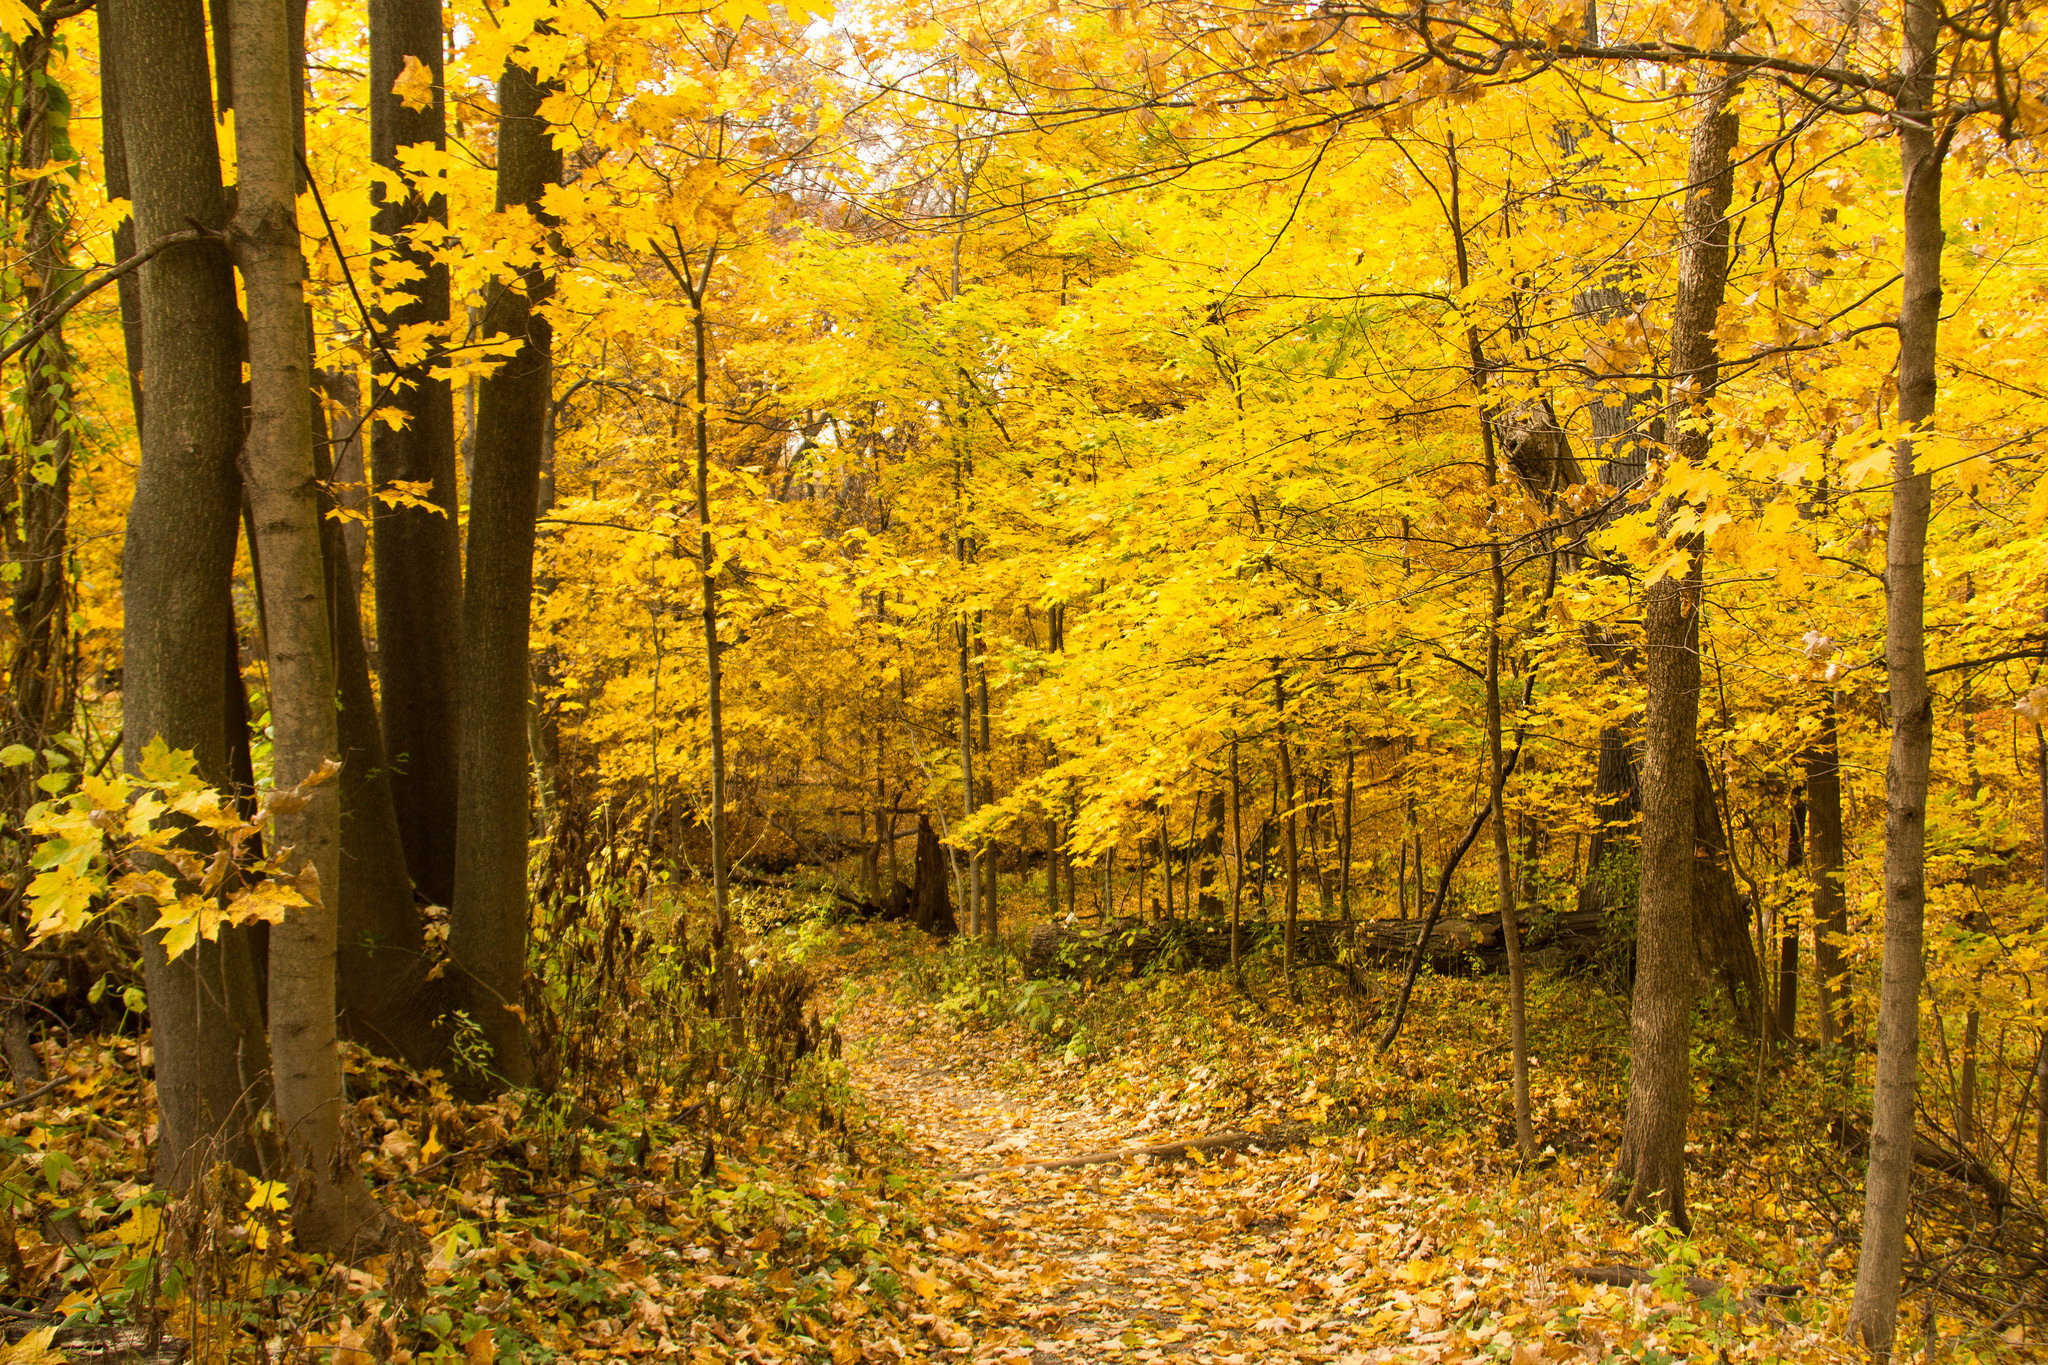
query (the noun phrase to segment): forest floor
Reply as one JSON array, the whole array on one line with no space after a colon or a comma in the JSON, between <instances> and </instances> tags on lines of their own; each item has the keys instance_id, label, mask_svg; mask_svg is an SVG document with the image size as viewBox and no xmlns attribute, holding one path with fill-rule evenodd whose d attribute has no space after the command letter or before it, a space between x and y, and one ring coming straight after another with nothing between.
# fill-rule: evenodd
<instances>
[{"instance_id":1,"label":"forest floor","mask_svg":"<svg viewBox=\"0 0 2048 1365\"><path fill-rule=\"evenodd\" d=\"M463 1101L436 1072L419 1075L352 1051L353 1124L378 1197L416 1233L417 1249L336 1267L292 1245L281 1190L222 1167L201 1189L171 1200L148 1187L153 1118L147 1040L129 1031L43 1043L54 1083L0 1107L0 1365L57 1365L63 1354L149 1340L196 1365L531 1365L550 1361L896 1365L901 1361L1482 1363L1850 1360L1838 1336L1854 1271L1855 1162L1818 1139L1847 1098L1807 1055L1763 1060L1737 1036L1703 1028L1693 1053L1698 1096L1688 1153L1693 1236L1620 1223L1601 1191L1622 1115L1626 1000L1586 979L1537 978L1530 993L1538 1163L1514 1159L1502 983L1425 977L1400 1043L1383 1055L1372 1046L1388 982L1361 996L1332 973L1305 975L1297 1001L1257 963L1244 986L1201 972L1080 983L1023 980L1009 954L891 926L829 928L813 920L764 941L760 983L807 979L831 1045L782 1078L739 1088L760 1041L714 1028L692 1044L642 1035L678 1005L648 1006L640 975L603 1017L622 1029L559 1092ZM1998 1324L1916 1294L1902 1326L1911 1348L1946 1365L2039 1357L2025 1323ZM1185 1160L1075 1158L1222 1135L1232 1142ZM1607 1284L1572 1273L1605 1266Z\"/></svg>"},{"instance_id":2,"label":"forest floor","mask_svg":"<svg viewBox=\"0 0 2048 1365\"><path fill-rule=\"evenodd\" d=\"M1589 1000L1586 982L1554 982L1536 993L1538 1167L1524 1172L1514 1158L1498 981L1425 981L1404 1041L1383 1059L1370 1049L1374 1002L1314 990L1297 1006L1269 984L1261 1001L1212 975L1163 976L1076 988L1048 982L993 988L911 946L908 966L873 962L893 945L844 943L858 961L840 1017L853 1082L947 1204L965 1279L934 1299L973 1339L943 1356L1057 1362L1497 1362L1856 1359L1838 1337L1854 1266L1827 1173L1779 1139L1817 1091L1706 1051L1710 1102L1695 1129L1695 1237L1620 1223L1601 1193L1620 1114L1616 1001ZM2024 1333L1998 1338L1936 1314L1946 1360L2027 1354ZM1250 1134L1242 1148L1165 1161L1141 1157L1076 1164L1043 1164L1221 1134ZM1595 1268L1647 1271L1645 1284L1594 1283L1572 1272Z\"/></svg>"}]
</instances>

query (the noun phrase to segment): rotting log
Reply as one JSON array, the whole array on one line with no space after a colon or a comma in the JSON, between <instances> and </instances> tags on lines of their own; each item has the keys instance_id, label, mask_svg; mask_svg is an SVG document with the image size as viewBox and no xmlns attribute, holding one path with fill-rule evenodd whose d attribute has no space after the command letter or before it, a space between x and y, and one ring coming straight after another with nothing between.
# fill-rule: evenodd
<instances>
[{"instance_id":1,"label":"rotting log","mask_svg":"<svg viewBox=\"0 0 2048 1365\"><path fill-rule=\"evenodd\" d=\"M1097 976L1120 970L1220 969L1230 963L1229 924L1194 921L1150 923L1126 918L1096 929L1042 925L1031 931L1023 962L1032 975ZM1296 926L1296 962L1302 966L1399 965L1413 952L1426 923L1423 919L1354 920L1303 920ZM1505 972L1508 959L1497 917L1438 919L1424 947L1424 963L1440 975L1463 975ZM1537 967L1568 969L1594 961L1609 943L1604 912L1593 910L1542 916L1524 926L1528 962ZM1243 933L1252 944L1277 936L1278 926L1245 926Z\"/></svg>"}]
</instances>

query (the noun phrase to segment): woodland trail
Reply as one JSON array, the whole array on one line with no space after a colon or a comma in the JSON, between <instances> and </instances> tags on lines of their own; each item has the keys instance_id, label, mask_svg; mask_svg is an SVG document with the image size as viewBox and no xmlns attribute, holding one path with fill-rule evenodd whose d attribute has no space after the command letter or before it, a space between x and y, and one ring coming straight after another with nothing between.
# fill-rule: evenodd
<instances>
[{"instance_id":1,"label":"woodland trail","mask_svg":"<svg viewBox=\"0 0 2048 1365\"><path fill-rule=\"evenodd\" d=\"M1028 1360L1038 1365L1120 1360L1242 1363L1291 1359L1364 1363L1391 1359L1396 1352L1366 1346L1367 1333L1384 1342L1388 1326L1413 1327L1414 1358L1431 1359L1444 1317L1428 1305L1359 1296L1353 1268L1428 1255L1431 1241L1402 1220L1400 1193L1335 1189L1347 1164L1333 1151L1252 1149L1186 1162L1122 1161L1049 1169L1028 1164L1205 1135L1220 1125L1156 1103L1141 1111L1092 1098L1048 1067L1033 1068L990 1037L918 1022L872 997L843 1020L854 1077L878 1112L903 1124L908 1143L940 1177L951 1177L963 1224L981 1231L955 1250L994 1295L979 1305L992 1325L971 1351L977 1360Z\"/></svg>"}]
</instances>

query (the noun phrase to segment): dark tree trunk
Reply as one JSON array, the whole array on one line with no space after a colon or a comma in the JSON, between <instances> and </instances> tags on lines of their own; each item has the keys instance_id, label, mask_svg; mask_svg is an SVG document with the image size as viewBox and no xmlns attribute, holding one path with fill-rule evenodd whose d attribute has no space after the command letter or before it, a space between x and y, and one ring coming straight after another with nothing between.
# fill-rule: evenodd
<instances>
[{"instance_id":1,"label":"dark tree trunk","mask_svg":"<svg viewBox=\"0 0 2048 1365\"><path fill-rule=\"evenodd\" d=\"M454 895L457 781L457 671L463 607L457 514L457 479L452 390L448 381L431 378L430 370L443 359L437 353L400 367L380 345L372 355L372 373L381 391L379 403L406 413L403 427L371 422L372 475L379 486L403 481L427 486L431 508L373 503L375 596L385 749L396 765L390 783L412 878L434 903L450 905ZM416 145L446 149L442 14L439 0L370 0L370 150L375 167L396 174L399 148ZM448 268L435 260L426 238L447 223L444 199L388 190L373 176L373 232L390 265L411 276L412 301L378 315L380 337L417 324L446 324L450 315ZM410 56L429 72L433 96L424 109L410 109L392 89Z\"/></svg>"},{"instance_id":2,"label":"dark tree trunk","mask_svg":"<svg viewBox=\"0 0 2048 1365\"><path fill-rule=\"evenodd\" d=\"M1798 985L1800 942L1796 927L1782 922L1779 928L1779 952L1776 1008L1778 1037L1787 1040L1793 1039L1797 1033ZM1788 870L1802 869L1805 864L1806 810L1803 788L1794 788L1783 861Z\"/></svg>"},{"instance_id":3,"label":"dark tree trunk","mask_svg":"<svg viewBox=\"0 0 2048 1365\"><path fill-rule=\"evenodd\" d=\"M442 1007L425 977L424 933L407 870L363 636L359 596L341 521L326 517L323 500L323 557L329 590L339 709L341 829L341 884L337 899L338 1001L342 1034L384 1055L424 1066L439 1062L447 1038L433 1024ZM316 451L331 450L316 415Z\"/></svg>"},{"instance_id":4,"label":"dark tree trunk","mask_svg":"<svg viewBox=\"0 0 2048 1365\"><path fill-rule=\"evenodd\" d=\"M141 341L149 387L141 457L124 547L124 764L135 771L153 740L194 754L200 774L216 784L228 780L222 642L232 637L230 585L242 485L235 464L242 440L241 322L228 253L218 241L170 247L141 267ZM268 1097L269 1059L247 936L232 930L170 962L153 931L143 941L161 1117L157 1178L171 1189L187 1187L218 1159L260 1171L266 1158L252 1119ZM108 0L101 9L104 61L115 83L138 242L147 243L196 223L219 230L227 224L210 91L205 15L198 0Z\"/></svg>"},{"instance_id":5,"label":"dark tree trunk","mask_svg":"<svg viewBox=\"0 0 2048 1365\"><path fill-rule=\"evenodd\" d=\"M1695 751L1693 812L1695 856L1693 876L1693 923L1700 966L1711 974L1723 990L1741 1028L1754 1037L1771 1022L1760 963L1749 928L1749 916L1736 883L1725 825L1721 818L1715 785L1704 756Z\"/></svg>"},{"instance_id":6,"label":"dark tree trunk","mask_svg":"<svg viewBox=\"0 0 2048 1365\"><path fill-rule=\"evenodd\" d=\"M448 944L470 1012L491 1052L494 1077L506 1085L525 1085L532 1074L521 1012L527 936L528 765L526 740L531 592L542 445L550 400L552 333L538 307L553 290L549 270L535 265L514 281L496 280L487 287L482 334L519 338L522 346L480 385L462 620L456 890ZM561 162L538 111L545 92L531 69L509 61L499 84L498 209L524 208L538 216L542 191L560 179Z\"/></svg>"},{"instance_id":7,"label":"dark tree trunk","mask_svg":"<svg viewBox=\"0 0 2048 1365\"><path fill-rule=\"evenodd\" d=\"M913 878L911 920L918 927L939 936L949 936L957 931L957 924L948 889L947 859L928 815L920 812Z\"/></svg>"},{"instance_id":8,"label":"dark tree trunk","mask_svg":"<svg viewBox=\"0 0 2048 1365\"><path fill-rule=\"evenodd\" d=\"M1852 1031L1845 977L1848 968L1840 947L1847 928L1846 901L1843 879L1845 857L1835 697L1831 689L1824 701L1818 734L1804 756L1812 917L1814 928L1814 963L1822 1042L1827 1045L1845 1041Z\"/></svg>"}]
</instances>

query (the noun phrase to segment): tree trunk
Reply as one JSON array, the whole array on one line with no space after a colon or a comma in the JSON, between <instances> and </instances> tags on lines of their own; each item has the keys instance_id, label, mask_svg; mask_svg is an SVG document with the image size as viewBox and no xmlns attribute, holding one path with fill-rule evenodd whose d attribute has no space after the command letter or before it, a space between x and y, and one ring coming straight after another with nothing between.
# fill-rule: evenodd
<instances>
[{"instance_id":1,"label":"tree trunk","mask_svg":"<svg viewBox=\"0 0 2048 1365\"><path fill-rule=\"evenodd\" d=\"M928 816L920 811L919 817L916 858L913 874L912 921L918 927L938 936L950 936L957 931L957 922L947 889L946 856Z\"/></svg>"},{"instance_id":2,"label":"tree trunk","mask_svg":"<svg viewBox=\"0 0 2048 1365\"><path fill-rule=\"evenodd\" d=\"M1693 869L1693 924L1699 964L1722 986L1738 1024L1747 1035L1756 1036L1775 1019L1768 1007L1761 966L1734 873L1728 835L1720 814L1718 796L1704 756L1696 750L1693 807L1695 858Z\"/></svg>"},{"instance_id":3,"label":"tree trunk","mask_svg":"<svg viewBox=\"0 0 2048 1365\"><path fill-rule=\"evenodd\" d=\"M333 771L338 751L335 680L311 420L314 394L296 207L296 115L299 61L288 11L293 0L235 0L232 15L239 206L229 235L240 264L249 311L250 425L242 461L256 545L265 622L275 787L301 788L304 800L275 814L276 837L298 858L297 883L309 904L288 914L269 934L268 1013L277 1118L289 1165L294 1229L301 1247L329 1253L353 1252L378 1219L365 1189L345 1171L340 1122L345 1101L336 1031L336 903L340 887L340 805Z\"/></svg>"},{"instance_id":4,"label":"tree trunk","mask_svg":"<svg viewBox=\"0 0 2048 1365\"><path fill-rule=\"evenodd\" d=\"M1846 901L1843 877L1845 858L1835 697L1831 689L1824 700L1819 731L1804 757L1815 974L1822 1044L1845 1042L1852 1030L1845 979L1847 968L1840 945L1847 928Z\"/></svg>"},{"instance_id":5,"label":"tree trunk","mask_svg":"<svg viewBox=\"0 0 2048 1365\"><path fill-rule=\"evenodd\" d=\"M68 729L72 700L69 594L68 521L73 439L68 403L70 356L59 324L23 353L20 395L27 440L20 455L8 450L9 559L14 569L11 608L15 635L9 670L12 694L6 739L40 752L51 734ZM62 94L48 71L56 21L44 19L23 38L16 49L19 152L17 193L25 253L21 305L27 315L73 288L77 273L69 260L67 200L59 192L62 176L40 173L51 165L53 122L64 114L52 106Z\"/></svg>"},{"instance_id":6,"label":"tree trunk","mask_svg":"<svg viewBox=\"0 0 2048 1365\"><path fill-rule=\"evenodd\" d=\"M551 382L552 331L539 307L553 291L546 265L536 263L514 280L494 280L487 286L481 333L520 339L520 348L480 385L462 620L456 888L448 947L499 1083L520 1087L532 1078L521 1006L529 915L526 873L528 802L526 743L531 592L540 464ZM538 218L542 191L560 179L561 161L538 110L546 91L531 70L510 59L499 82L497 208L502 212L521 205Z\"/></svg>"},{"instance_id":7,"label":"tree trunk","mask_svg":"<svg viewBox=\"0 0 2048 1365\"><path fill-rule=\"evenodd\" d=\"M1704 545L1689 536L1683 577L1668 572L1644 590L1646 695L1636 973L1631 1022L1630 1085L1623 1140L1611 1190L1626 1212L1641 1217L1665 1216L1682 1231L1690 1228L1684 1189L1684 1146L1691 1095L1689 1054L1694 955L1696 802L1709 795L1696 751ZM1678 287L1671 325L1672 424L1676 459L1698 466L1706 460L1711 444L1708 407L1719 377L1713 332L1727 277L1727 212L1734 186L1730 161L1738 128L1730 103L1739 75L1702 71L1688 161L1688 195L1682 212Z\"/></svg>"},{"instance_id":8,"label":"tree trunk","mask_svg":"<svg viewBox=\"0 0 2048 1365\"><path fill-rule=\"evenodd\" d=\"M1282 832L1285 881L1284 894L1284 972L1291 991L1295 988L1294 975L1299 896L1299 860L1296 803L1296 789L1291 749L1286 736L1286 697L1282 679L1275 677L1277 753L1281 780L1281 795L1286 804L1285 821Z\"/></svg>"},{"instance_id":9,"label":"tree trunk","mask_svg":"<svg viewBox=\"0 0 2048 1365\"><path fill-rule=\"evenodd\" d=\"M1899 428L1887 547L1886 667L1893 730L1887 769L1884 877L1885 934L1862 1248L1847 1334L1880 1356L1891 1351L1901 1290L1912 1159L1919 1037L1919 997L1923 968L1925 818L1932 743L1932 710L1925 670L1923 627L1926 537L1931 505L1931 474L1914 472L1915 433L1935 415L1942 236L1941 178L1947 135L1935 136L1931 111L1941 19L1934 0L1906 0L1901 21L1903 49L1896 124L1904 185L1902 285L1897 370Z\"/></svg>"},{"instance_id":10,"label":"tree trunk","mask_svg":"<svg viewBox=\"0 0 2048 1365\"><path fill-rule=\"evenodd\" d=\"M1797 1036L1798 982L1800 943L1795 923L1781 922L1779 926L1779 953L1776 1007L1778 1037L1789 1042ZM1806 811L1803 789L1794 788L1783 860L1788 871L1803 868L1805 864L1805 843Z\"/></svg>"},{"instance_id":11,"label":"tree trunk","mask_svg":"<svg viewBox=\"0 0 2048 1365\"><path fill-rule=\"evenodd\" d=\"M383 406L406 414L402 427L373 418L370 443L374 478L379 487L400 481L426 485L429 506L388 506L373 500L375 593L384 744L395 765L391 785L412 878L434 904L453 904L457 810L457 683L463 607L453 399L450 383L429 373L444 358L436 351L402 366L381 343L372 350L372 372ZM396 176L401 147L446 148L441 0L369 0L371 158L375 167ZM446 200L385 187L382 177L372 176L373 234L391 273L412 277L403 286L414 298L379 313L375 321L380 338L423 323L443 327L450 318L449 271L430 250L435 229L446 229ZM430 74L432 89L426 108L411 110L392 89L410 57Z\"/></svg>"},{"instance_id":12,"label":"tree trunk","mask_svg":"<svg viewBox=\"0 0 2048 1365\"><path fill-rule=\"evenodd\" d=\"M208 782L227 781L226 701L220 651L233 632L229 584L236 544L241 491L235 461L242 442L240 319L229 257L219 241L198 241L166 249L140 268L140 340L150 382L140 461L124 546L123 758L135 772L152 740L192 754ZM155 932L142 938L160 1111L157 1179L172 1190L188 1187L218 1159L261 1171L267 1160L253 1118L267 1100L270 1064L246 933L225 929L218 938L168 962ZM116 88L137 238L145 243L196 224L220 230L227 223L210 92L205 17L198 0L107 0L101 10L103 60Z\"/></svg>"},{"instance_id":13,"label":"tree trunk","mask_svg":"<svg viewBox=\"0 0 2048 1365\"><path fill-rule=\"evenodd\" d=\"M126 134L115 61L111 48L111 22L102 8L100 23L100 84L102 115L102 175L108 199L132 201L132 187L127 163ZM144 409L142 386L142 309L140 272L130 272L120 277L116 286L133 417L140 438ZM113 259L118 262L133 258L137 249L135 216L124 215L113 230Z\"/></svg>"},{"instance_id":14,"label":"tree trunk","mask_svg":"<svg viewBox=\"0 0 2048 1365\"><path fill-rule=\"evenodd\" d=\"M1242 790L1238 741L1232 740L1230 754L1230 818L1232 845L1232 863L1230 912L1230 966L1234 975L1241 975L1241 915L1244 874L1244 845L1242 835Z\"/></svg>"},{"instance_id":15,"label":"tree trunk","mask_svg":"<svg viewBox=\"0 0 2048 1365\"><path fill-rule=\"evenodd\" d=\"M976 808L976 792L974 771L972 696L970 685L970 640L967 619L963 611L956 626L960 746L963 816L970 819ZM979 934L981 915L978 857L972 848L966 849L967 871L964 881L964 897L967 920L967 932L971 935ZM964 548L961 552L963 564L966 553Z\"/></svg>"},{"instance_id":16,"label":"tree trunk","mask_svg":"<svg viewBox=\"0 0 2048 1365\"><path fill-rule=\"evenodd\" d=\"M322 543L339 700L338 731L342 768L339 780L341 884L333 899L337 922L337 1001L342 1034L388 1057L401 1058L420 1068L441 1063L447 1042L446 1031L433 1023L443 1006L437 988L426 980L424 928L416 906L391 791L391 772L385 754L362 629L358 579L350 564L344 524L327 516L328 499L322 498ZM323 422L315 406L316 470L327 479Z\"/></svg>"}]
</instances>

